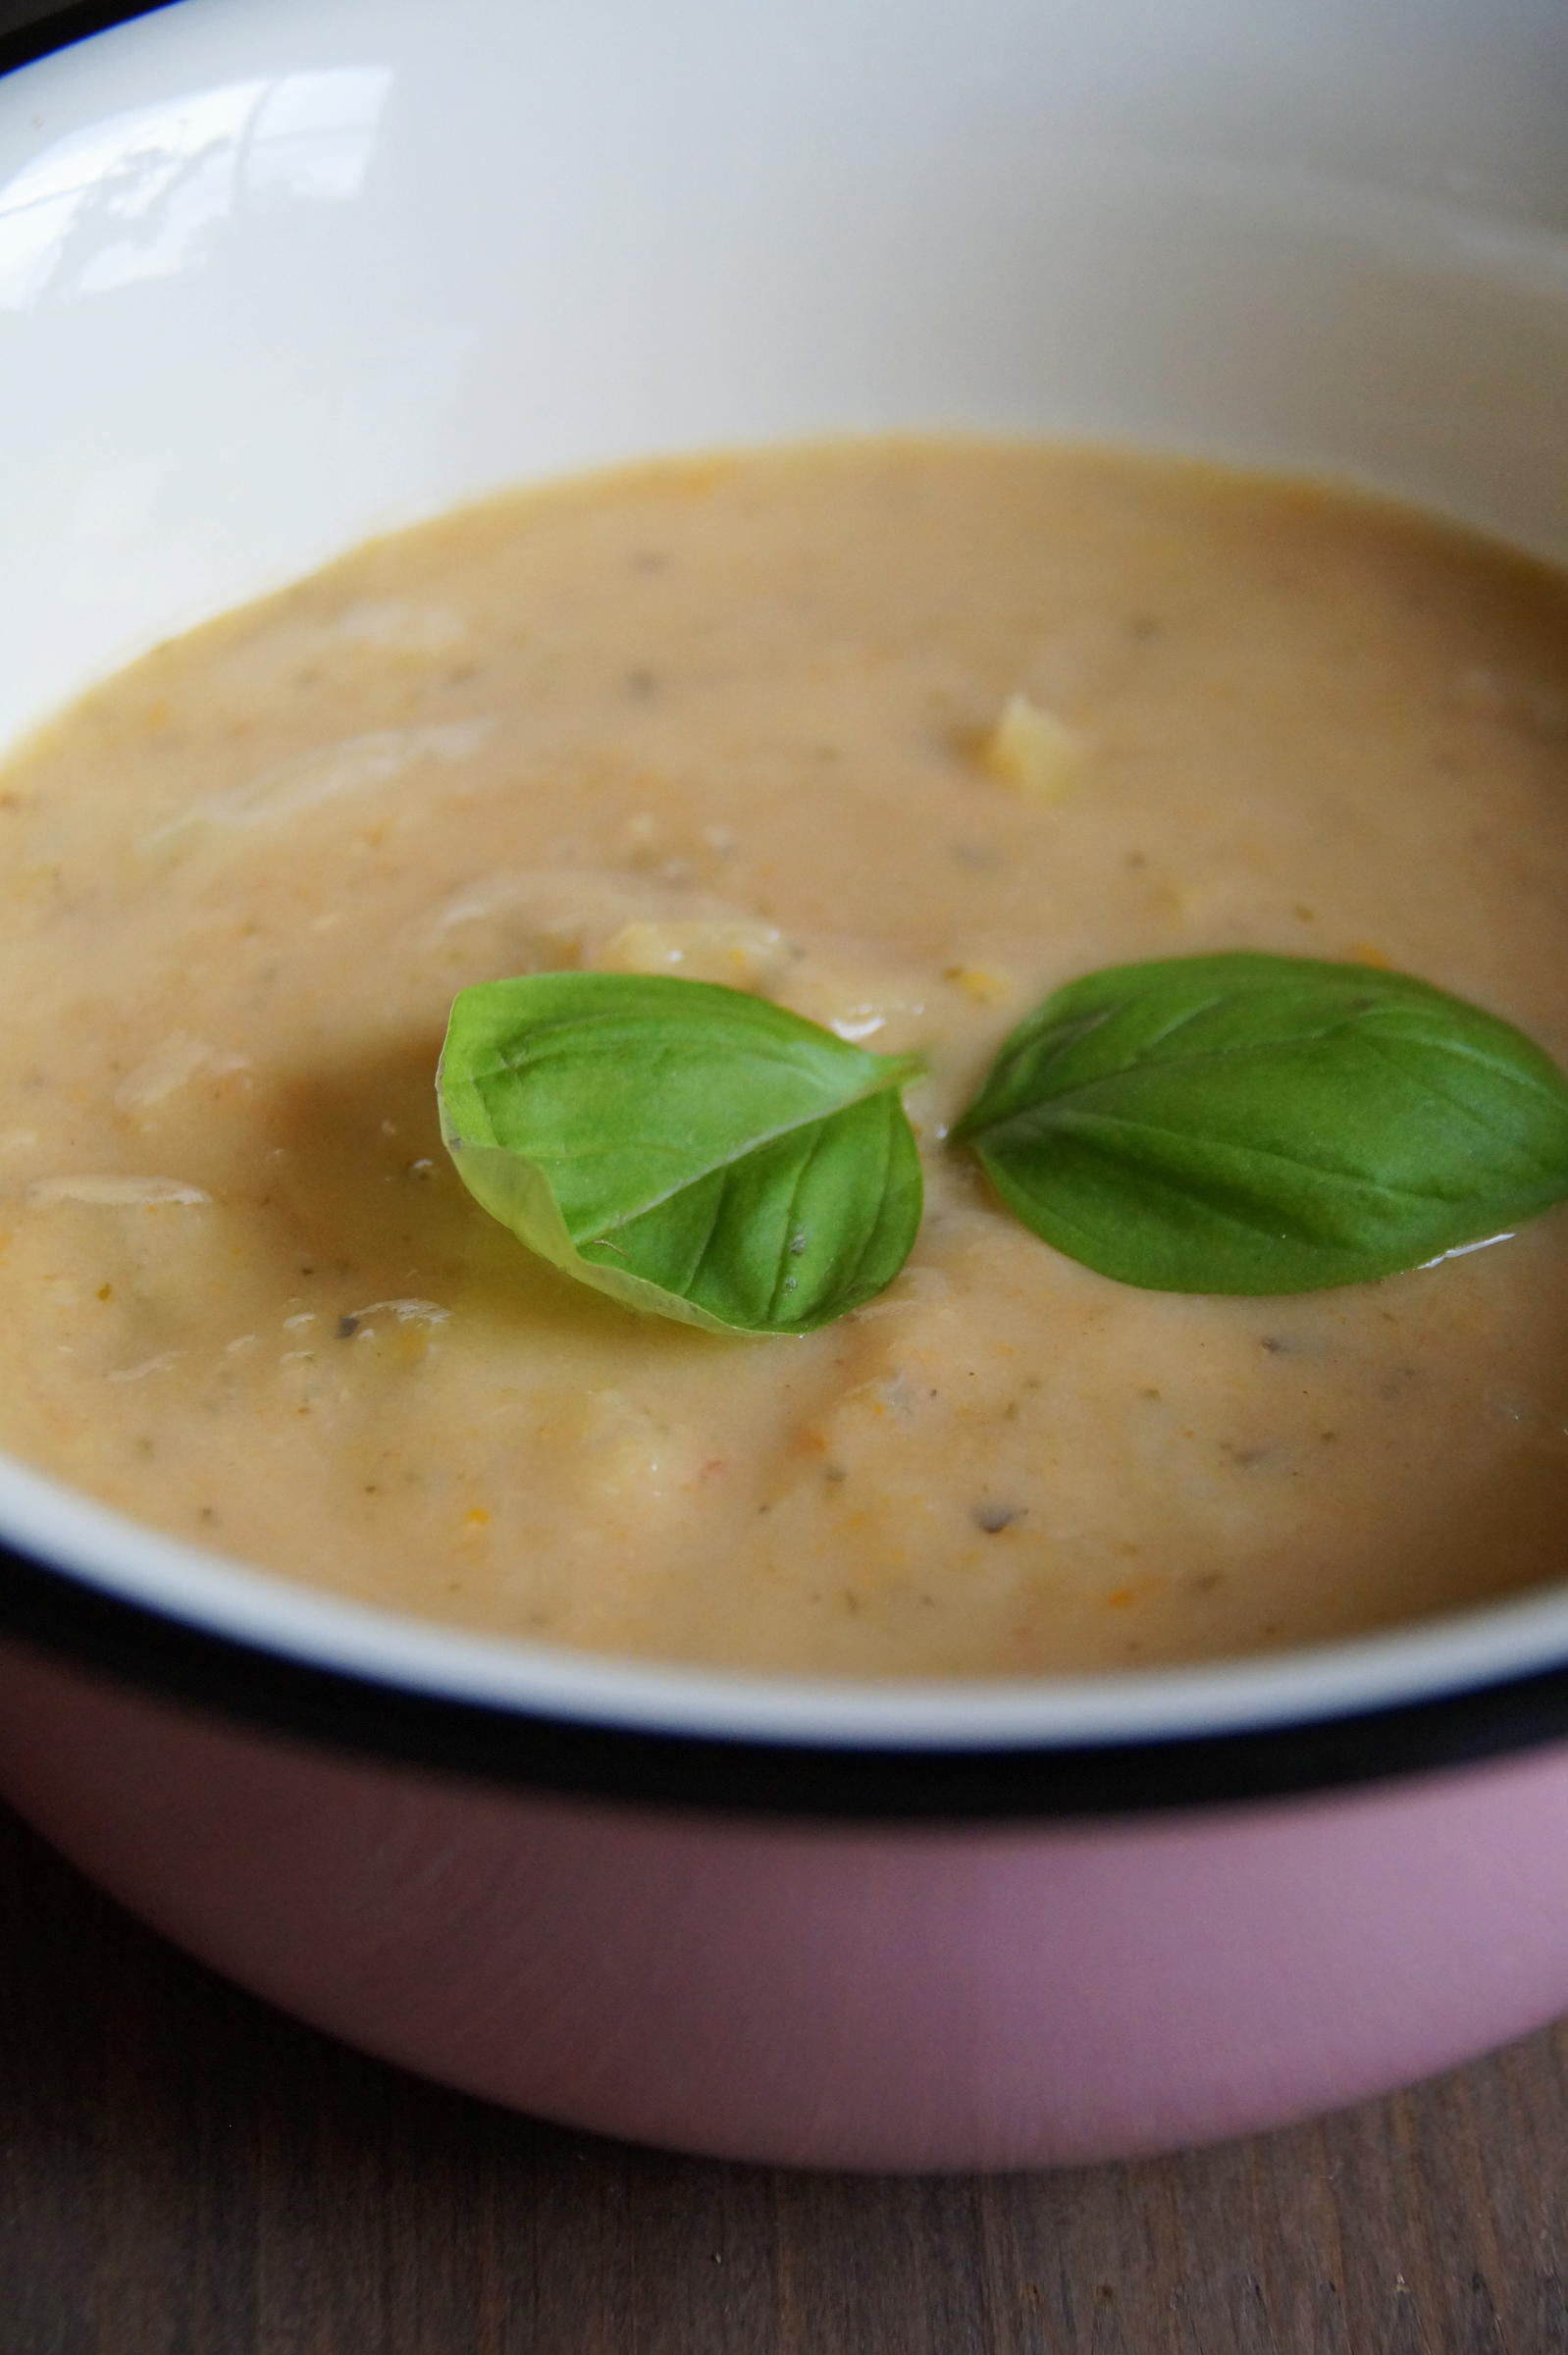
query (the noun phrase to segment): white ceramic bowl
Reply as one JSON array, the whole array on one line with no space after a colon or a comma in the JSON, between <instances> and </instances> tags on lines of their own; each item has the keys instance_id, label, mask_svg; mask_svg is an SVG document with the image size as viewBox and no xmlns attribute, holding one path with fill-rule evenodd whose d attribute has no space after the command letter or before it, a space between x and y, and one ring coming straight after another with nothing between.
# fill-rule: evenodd
<instances>
[{"instance_id":1,"label":"white ceramic bowl","mask_svg":"<svg viewBox=\"0 0 1568 2355\"><path fill-rule=\"evenodd\" d=\"M1557 0L183 0L0 80L0 739L154 640L294 576L357 539L499 484L624 456L864 427L1040 430L1213 451L1365 479L1568 561L1568 26ZM1158 2147L1263 2124L1393 2083L1531 2026L1568 2002L1568 1596L1557 1593L1374 1641L1205 1671L1052 1683L879 1689L645 1669L437 1631L305 1592L137 1530L14 1466L0 1465L0 1786L124 1901L239 1979L369 2047L499 2098L612 2130L745 2156L877 2166L1008 2165Z\"/></svg>"}]
</instances>

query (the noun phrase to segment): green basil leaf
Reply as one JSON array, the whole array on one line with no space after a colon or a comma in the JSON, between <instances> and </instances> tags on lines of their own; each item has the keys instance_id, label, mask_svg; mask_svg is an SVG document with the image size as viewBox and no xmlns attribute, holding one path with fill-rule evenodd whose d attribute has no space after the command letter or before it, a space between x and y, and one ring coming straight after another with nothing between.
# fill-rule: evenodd
<instances>
[{"instance_id":1,"label":"green basil leaf","mask_svg":"<svg viewBox=\"0 0 1568 2355\"><path fill-rule=\"evenodd\" d=\"M980 1094L952 1133L972 1145L1003 1200L1046 1242L1103 1274L1146 1288L1223 1293L1286 1293L1382 1278L1509 1229L1568 1197L1568 1083L1552 1061L1511 1025L1412 977L1357 966L1237 952L1104 969L1059 990L1010 1034Z\"/></svg>"},{"instance_id":2,"label":"green basil leaf","mask_svg":"<svg viewBox=\"0 0 1568 2355\"><path fill-rule=\"evenodd\" d=\"M462 992L453 1006L438 1080L443 1132L459 1174L477 1200L526 1244L573 1277L632 1307L724 1333L802 1334L833 1320L884 1288L905 1261L920 1221L921 1183L916 1147L898 1090L921 1069L917 1058L877 1056L765 1001L720 986L672 977L562 971L485 983Z\"/></svg>"}]
</instances>

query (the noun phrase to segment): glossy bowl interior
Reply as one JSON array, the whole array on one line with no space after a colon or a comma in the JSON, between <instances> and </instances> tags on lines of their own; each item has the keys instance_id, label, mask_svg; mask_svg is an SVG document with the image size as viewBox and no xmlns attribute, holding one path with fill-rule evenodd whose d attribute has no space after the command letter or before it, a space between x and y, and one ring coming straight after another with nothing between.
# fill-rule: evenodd
<instances>
[{"instance_id":1,"label":"glossy bowl interior","mask_svg":"<svg viewBox=\"0 0 1568 2355\"><path fill-rule=\"evenodd\" d=\"M0 82L0 546L27 556L0 569L0 742L155 640L297 575L355 541L507 482L658 452L882 428L1054 433L1217 453L1366 480L1568 562L1568 24L1555 0L184 0ZM1397 1636L1211 1670L1040 1684L866 1688L647 1669L444 1632L310 1594L131 1528L18 1467L0 1464L0 1537L90 1589L250 1647L413 1694L654 1733L894 1753L1087 1747L1332 1721L1568 1663L1568 1596L1557 1592Z\"/></svg>"}]
</instances>

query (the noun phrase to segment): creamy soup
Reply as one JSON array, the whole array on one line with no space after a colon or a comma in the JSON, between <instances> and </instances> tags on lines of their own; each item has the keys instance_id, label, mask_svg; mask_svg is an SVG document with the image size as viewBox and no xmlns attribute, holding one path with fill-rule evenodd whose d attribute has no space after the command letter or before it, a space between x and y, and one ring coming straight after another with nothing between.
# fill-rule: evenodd
<instances>
[{"instance_id":1,"label":"creamy soup","mask_svg":"<svg viewBox=\"0 0 1568 2355\"><path fill-rule=\"evenodd\" d=\"M1015 1020L1056 983L1114 962L1243 946L1398 967L1478 1001L1568 1056L1568 584L1449 529L1338 492L1119 455L1019 446L870 443L644 469L499 499L366 548L299 586L157 650L32 739L1 777L0 1439L21 1457L183 1539L402 1611L612 1652L841 1674L1019 1674L1185 1660L1331 1638L1478 1601L1560 1575L1568 1511L1568 1217L1382 1284L1275 1300L1170 1296L1122 1287L1057 1256L1004 1211L944 1133ZM452 994L479 978L576 967L680 973L757 991L878 1049L923 1048L930 1073L908 1096L926 1161L927 1218L906 1270L876 1301L806 1339L728 1339L631 1315L532 1259L464 1192L439 1142L433 1070Z\"/></svg>"}]
</instances>

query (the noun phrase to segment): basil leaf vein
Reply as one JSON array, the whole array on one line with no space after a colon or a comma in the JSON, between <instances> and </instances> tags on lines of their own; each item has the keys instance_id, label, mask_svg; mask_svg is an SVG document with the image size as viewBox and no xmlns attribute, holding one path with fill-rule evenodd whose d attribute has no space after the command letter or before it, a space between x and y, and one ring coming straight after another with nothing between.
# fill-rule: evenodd
<instances>
[{"instance_id":1,"label":"basil leaf vein","mask_svg":"<svg viewBox=\"0 0 1568 2355\"><path fill-rule=\"evenodd\" d=\"M1058 990L1013 1031L953 1137L973 1147L1002 1199L1043 1239L1101 1273L1146 1288L1229 1293L1290 1293L1396 1274L1512 1227L1568 1198L1568 1083L1551 1060L1511 1024L1413 977L1369 968L1237 952L1108 968Z\"/></svg>"},{"instance_id":2,"label":"basil leaf vein","mask_svg":"<svg viewBox=\"0 0 1568 2355\"><path fill-rule=\"evenodd\" d=\"M459 1175L477 1200L529 1247L583 1282L638 1309L724 1333L802 1334L837 1318L885 1287L905 1261L920 1221L921 1185L917 1148L898 1092L921 1068L917 1058L878 1056L766 1001L719 986L676 977L566 972L489 982L462 992L453 1006L437 1081L444 1136Z\"/></svg>"}]
</instances>

